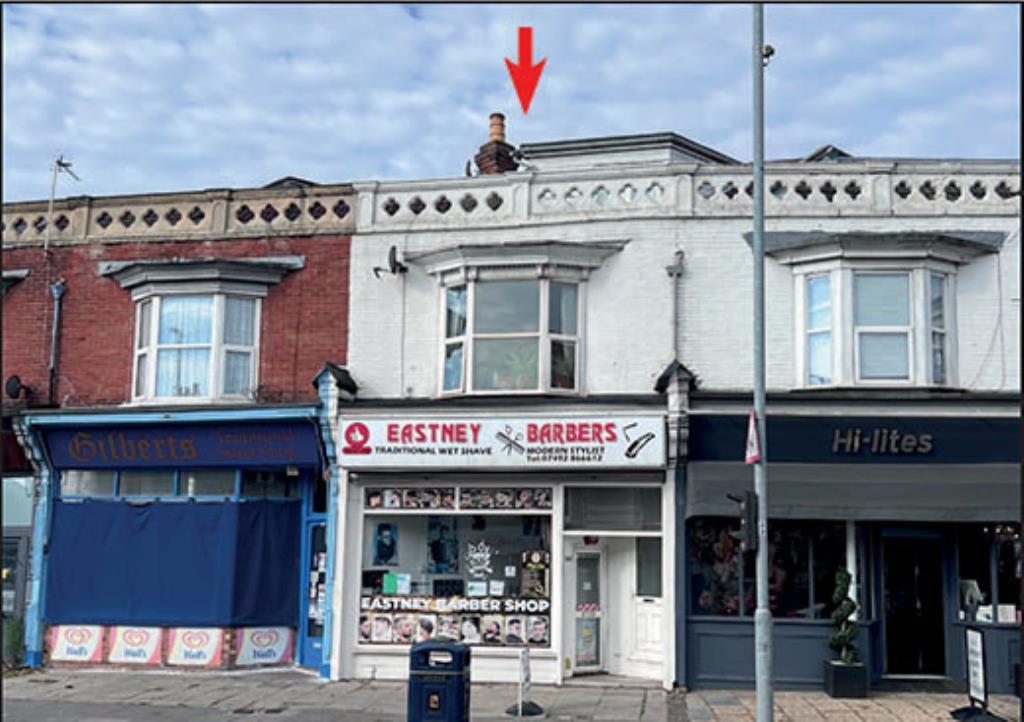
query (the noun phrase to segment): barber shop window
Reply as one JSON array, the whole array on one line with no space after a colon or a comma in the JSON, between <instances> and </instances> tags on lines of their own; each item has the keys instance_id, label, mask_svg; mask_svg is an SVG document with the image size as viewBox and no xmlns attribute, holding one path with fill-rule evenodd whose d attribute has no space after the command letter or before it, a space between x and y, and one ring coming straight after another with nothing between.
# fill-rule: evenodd
<instances>
[{"instance_id":1,"label":"barber shop window","mask_svg":"<svg viewBox=\"0 0 1024 722\"><path fill-rule=\"evenodd\" d=\"M959 608L958 619L965 622L1021 625L1021 620L1019 593L1021 581L1021 542L1019 525L1011 524L966 525L958 532L957 551Z\"/></svg>"},{"instance_id":2,"label":"barber shop window","mask_svg":"<svg viewBox=\"0 0 1024 722\"><path fill-rule=\"evenodd\" d=\"M547 279L476 281L444 289L444 337L442 352L442 392L553 391L574 391L579 389L579 318L578 283Z\"/></svg>"},{"instance_id":3,"label":"barber shop window","mask_svg":"<svg viewBox=\"0 0 1024 722\"><path fill-rule=\"evenodd\" d=\"M258 331L259 301L256 297L211 294L151 296L137 303L134 375L134 398L139 399L174 399L249 398L255 387L258 356Z\"/></svg>"},{"instance_id":4,"label":"barber shop window","mask_svg":"<svg viewBox=\"0 0 1024 722\"><path fill-rule=\"evenodd\" d=\"M780 521L770 521L768 530L769 582L769 605L774 618L828 619L835 606L832 602L836 571L845 567L845 530L842 524ZM723 616L752 616L756 603L754 554L741 554L739 539L739 521L733 518L701 517L688 521L689 565L691 595L689 614Z\"/></svg>"}]
</instances>

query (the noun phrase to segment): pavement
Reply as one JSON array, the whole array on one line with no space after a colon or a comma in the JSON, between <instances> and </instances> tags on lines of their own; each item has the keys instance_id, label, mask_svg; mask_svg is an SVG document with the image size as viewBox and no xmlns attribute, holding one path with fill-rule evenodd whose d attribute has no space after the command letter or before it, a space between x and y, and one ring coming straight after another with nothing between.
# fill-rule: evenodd
<instances>
[{"instance_id":1,"label":"pavement","mask_svg":"<svg viewBox=\"0 0 1024 722\"><path fill-rule=\"evenodd\" d=\"M166 722L265 720L299 720L306 722L396 722L406 720L406 682L364 681L327 682L297 670L203 673L162 671L51 669L4 677L2 710L5 721L58 722L122 722L128 720L158 720ZM545 710L543 719L582 722L612 721L617 722L737 722L754 720L755 697L753 690L715 690L667 693L656 688L601 686L592 681L585 686L533 686L531 698ZM951 720L950 711L966 702L964 695L896 692L879 692L864 700L833 700L820 691L775 693L776 722L856 721L861 722ZM475 683L471 689L471 717L474 722L509 720L504 711L515 702L515 686ZM991 709L1009 721L1020 722L1017 697L995 696L990 698Z\"/></svg>"}]
</instances>

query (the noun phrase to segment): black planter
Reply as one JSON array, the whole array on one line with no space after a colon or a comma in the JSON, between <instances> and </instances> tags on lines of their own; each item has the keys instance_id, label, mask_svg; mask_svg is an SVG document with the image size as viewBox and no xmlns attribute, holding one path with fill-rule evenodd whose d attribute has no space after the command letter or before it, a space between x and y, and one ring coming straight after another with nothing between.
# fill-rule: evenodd
<instances>
[{"instance_id":1,"label":"black planter","mask_svg":"<svg viewBox=\"0 0 1024 722\"><path fill-rule=\"evenodd\" d=\"M863 663L847 664L838 661L826 660L824 666L825 692L833 698L867 698L868 686L867 668Z\"/></svg>"}]
</instances>

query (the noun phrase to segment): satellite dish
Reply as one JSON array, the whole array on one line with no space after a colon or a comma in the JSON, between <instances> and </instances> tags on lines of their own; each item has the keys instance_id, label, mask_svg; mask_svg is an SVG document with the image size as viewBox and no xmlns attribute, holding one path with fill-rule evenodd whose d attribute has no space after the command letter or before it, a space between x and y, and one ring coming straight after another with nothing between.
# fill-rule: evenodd
<instances>
[{"instance_id":1,"label":"satellite dish","mask_svg":"<svg viewBox=\"0 0 1024 722\"><path fill-rule=\"evenodd\" d=\"M27 391L26 387L22 384L20 377L16 375L10 375L5 382L5 391L9 398L13 399L17 399L23 390Z\"/></svg>"},{"instance_id":2,"label":"satellite dish","mask_svg":"<svg viewBox=\"0 0 1024 722\"><path fill-rule=\"evenodd\" d=\"M393 274L403 273L407 272L408 268L397 259L397 246L391 246L388 253L388 263L389 271Z\"/></svg>"}]
</instances>

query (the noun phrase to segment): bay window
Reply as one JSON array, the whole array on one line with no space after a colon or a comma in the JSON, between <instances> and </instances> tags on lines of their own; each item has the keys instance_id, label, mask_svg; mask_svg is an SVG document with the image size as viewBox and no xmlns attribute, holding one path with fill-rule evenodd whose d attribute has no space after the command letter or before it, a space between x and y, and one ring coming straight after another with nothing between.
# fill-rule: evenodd
<instances>
[{"instance_id":1,"label":"bay window","mask_svg":"<svg viewBox=\"0 0 1024 722\"><path fill-rule=\"evenodd\" d=\"M858 381L883 380L894 380L905 381L910 379L911 320L910 307L910 277L908 273L854 273L854 329L856 356L856 377Z\"/></svg>"},{"instance_id":2,"label":"bay window","mask_svg":"<svg viewBox=\"0 0 1024 722\"><path fill-rule=\"evenodd\" d=\"M259 303L256 297L216 293L151 296L137 303L134 399L249 398L255 389Z\"/></svg>"},{"instance_id":3,"label":"bay window","mask_svg":"<svg viewBox=\"0 0 1024 722\"><path fill-rule=\"evenodd\" d=\"M577 283L550 279L513 279L503 280L470 281L444 289L444 334L442 369L442 392L483 391L574 391L578 389L579 309Z\"/></svg>"},{"instance_id":4,"label":"bay window","mask_svg":"<svg viewBox=\"0 0 1024 722\"><path fill-rule=\"evenodd\" d=\"M832 384L832 353L830 276L826 275L814 275L807 279L807 315L806 322L808 371L807 379L808 385Z\"/></svg>"},{"instance_id":5,"label":"bay window","mask_svg":"<svg viewBox=\"0 0 1024 722\"><path fill-rule=\"evenodd\" d=\"M952 337L951 268L940 264L926 264L902 269L880 264L831 263L797 271L799 339L798 355L802 386L850 385L949 385L953 377L951 346Z\"/></svg>"}]
</instances>

